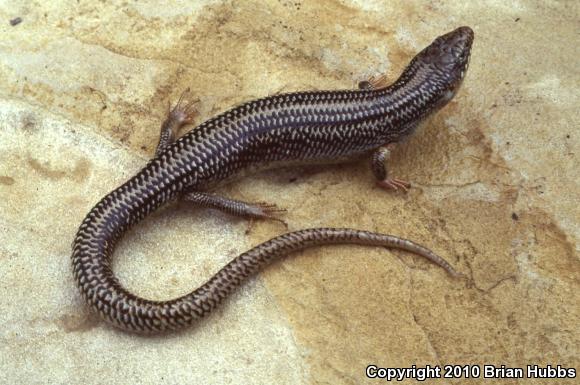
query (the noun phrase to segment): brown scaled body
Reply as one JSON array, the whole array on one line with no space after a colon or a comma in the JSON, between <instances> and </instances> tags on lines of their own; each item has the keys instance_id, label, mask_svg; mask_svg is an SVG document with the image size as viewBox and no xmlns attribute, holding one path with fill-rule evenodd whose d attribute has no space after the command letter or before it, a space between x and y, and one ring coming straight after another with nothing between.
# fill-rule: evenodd
<instances>
[{"instance_id":1,"label":"brown scaled body","mask_svg":"<svg viewBox=\"0 0 580 385\"><path fill-rule=\"evenodd\" d=\"M384 163L388 153L384 146L397 142L412 133L418 124L447 103L457 92L467 69L473 36L471 28L462 27L438 38L414 58L397 81L388 87L372 80L361 90L305 92L282 94L245 103L207 121L173 142L173 131L191 120L192 106L179 104L172 110L163 126L156 155L142 170L124 184L104 197L85 217L73 242L72 262L74 278L86 303L108 322L125 330L142 333L155 333L180 329L191 324L211 311L246 278L256 272L273 259L304 248L328 244L345 243L392 247L410 251L429 259L455 276L459 275L447 262L427 249L410 241L393 236L352 229L318 228L287 233L263 243L236 258L217 273L206 283L188 295L168 301L151 301L133 295L122 286L112 272L111 261L115 244L127 230L163 204L176 199L185 199L200 205L251 218L271 218L276 216L276 207L240 202L205 192L219 182L249 170L300 163L322 163L345 160L373 152L373 171L382 187L407 189L407 183L388 176Z\"/></svg>"}]
</instances>

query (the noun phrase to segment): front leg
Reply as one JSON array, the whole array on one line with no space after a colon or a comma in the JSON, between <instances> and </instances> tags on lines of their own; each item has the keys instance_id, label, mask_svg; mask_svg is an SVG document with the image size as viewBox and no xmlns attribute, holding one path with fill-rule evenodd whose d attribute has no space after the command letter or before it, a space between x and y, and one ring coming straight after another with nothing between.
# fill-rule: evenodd
<instances>
[{"instance_id":1,"label":"front leg","mask_svg":"<svg viewBox=\"0 0 580 385\"><path fill-rule=\"evenodd\" d=\"M197 100L189 102L184 102L185 98L189 93L189 89L183 92L174 108L168 111L167 117L161 126L159 141L154 155L157 156L167 148L175 139L176 132L184 125L192 123L196 112L194 106L197 102Z\"/></svg>"},{"instance_id":2,"label":"front leg","mask_svg":"<svg viewBox=\"0 0 580 385\"><path fill-rule=\"evenodd\" d=\"M401 189L406 193L411 186L411 184L405 181L398 179L389 177L385 162L390 156L391 152L395 145L393 142L385 146L382 146L375 151L372 156L372 163L371 165L373 173L377 180L377 185L388 190L396 190Z\"/></svg>"},{"instance_id":3,"label":"front leg","mask_svg":"<svg viewBox=\"0 0 580 385\"><path fill-rule=\"evenodd\" d=\"M387 77L385 74L381 74L383 75L373 76L366 80L359 82L358 87L359 89L364 90L376 90L384 88L388 86L389 85Z\"/></svg>"},{"instance_id":4,"label":"front leg","mask_svg":"<svg viewBox=\"0 0 580 385\"><path fill-rule=\"evenodd\" d=\"M256 203L249 203L237 200L226 198L218 195L201 192L194 191L184 194L183 198L199 206L217 209L232 215L252 219L269 219L278 221L287 226L286 222L277 216L287 210L279 208L275 205L262 202Z\"/></svg>"}]
</instances>

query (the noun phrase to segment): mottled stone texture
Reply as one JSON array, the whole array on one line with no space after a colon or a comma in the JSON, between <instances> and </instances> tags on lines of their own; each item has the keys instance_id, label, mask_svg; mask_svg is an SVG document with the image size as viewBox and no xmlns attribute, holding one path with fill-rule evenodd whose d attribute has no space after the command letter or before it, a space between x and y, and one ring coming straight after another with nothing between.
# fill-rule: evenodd
<instances>
[{"instance_id":1,"label":"mottled stone texture","mask_svg":"<svg viewBox=\"0 0 580 385\"><path fill-rule=\"evenodd\" d=\"M579 261L580 177L578 1L485 2L304 0L235 1L170 1L162 7L153 2L0 2L0 270L2 293L0 297L0 383L173 384L181 383L236 384L345 384L380 383L363 377L367 364L391 367L477 363L522 367L528 364L576 366L580 370L580 265ZM352 88L361 79L384 71L393 80L412 56L436 36L460 25L471 25L476 34L469 73L457 98L395 152L391 164L392 174L415 182L408 195L391 194L374 187L368 164L290 169L253 176L219 189L222 194L251 201L269 200L289 209L287 217L291 230L315 226L347 226L391 233L414 239L448 258L469 280L452 280L440 269L416 257L383 249L337 246L306 251L271 266L232 297L219 311L185 333L146 339L111 329L85 309L73 284L69 263L71 240L83 216L100 197L135 173L154 152L160 123L169 105L187 86L199 99L200 121L245 100L291 90ZM241 251L285 230L278 223L259 223L245 236L247 222L181 203L158 212L125 237L116 253L116 270L123 283L145 298L164 299L188 292ZM480 378L468 383L487 384L497 382ZM13 26L9 22L18 16L23 22ZM509 379L501 384L525 383Z\"/></svg>"}]
</instances>

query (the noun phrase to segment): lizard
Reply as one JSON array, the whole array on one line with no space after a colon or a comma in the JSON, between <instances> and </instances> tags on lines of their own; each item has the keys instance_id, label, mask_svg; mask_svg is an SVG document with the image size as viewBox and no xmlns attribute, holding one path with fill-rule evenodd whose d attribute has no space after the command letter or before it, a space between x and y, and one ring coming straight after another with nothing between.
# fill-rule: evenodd
<instances>
[{"instance_id":1,"label":"lizard","mask_svg":"<svg viewBox=\"0 0 580 385\"><path fill-rule=\"evenodd\" d=\"M250 203L224 197L211 192L219 183L246 172L301 163L311 164L346 161L370 154L373 173L380 187L391 190L405 190L411 186L407 182L390 176L385 164L393 145L411 135L420 123L447 104L459 90L468 67L474 34L471 28L464 26L438 37L412 59L395 82L388 85L384 77L374 78L360 84L358 89L285 93L247 102L224 112L206 121L175 140L175 131L192 121L194 113L193 103L180 99L163 123L155 155L137 174L101 199L88 213L80 225L72 245L72 268L75 282L86 304L109 323L126 331L149 334L180 330L207 315L246 279L275 259L306 248L330 244L346 243L390 247L406 250L424 257L445 269L452 276L461 276L445 259L417 243L391 235L348 228L313 228L290 232L273 238L238 256L220 270L204 284L190 293L168 301L152 301L137 296L123 287L112 271L111 260L116 243L126 231L163 205L176 200L185 200L200 206L215 208L241 217L259 219L276 219L279 213L276 206L263 203Z\"/></svg>"}]
</instances>

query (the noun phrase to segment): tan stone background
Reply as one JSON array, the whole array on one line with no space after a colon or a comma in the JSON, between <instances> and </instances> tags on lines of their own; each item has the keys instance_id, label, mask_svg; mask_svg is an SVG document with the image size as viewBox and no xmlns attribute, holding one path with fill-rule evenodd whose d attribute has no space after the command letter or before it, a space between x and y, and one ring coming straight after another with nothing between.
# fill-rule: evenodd
<instances>
[{"instance_id":1,"label":"tan stone background","mask_svg":"<svg viewBox=\"0 0 580 385\"><path fill-rule=\"evenodd\" d=\"M355 384L384 382L364 379L366 364L393 367L455 364L552 365L580 368L579 246L580 234L579 30L580 10L577 1L358 1L352 0L174 1L159 5L152 1L0 1L0 383L5 384L194 384ZM392 233L416 240L444 256L471 279L467 282L450 279L442 270L414 256L383 249L340 246L309 250L275 264L253 279L204 322L178 335L145 339L114 330L86 311L74 286L69 268L70 245L80 220L98 199L136 172L154 152L160 123L168 106L188 86L200 100L200 122L240 102L282 91L349 88L370 75L385 72L393 80L415 53L439 35L461 25L471 25L476 34L469 73L457 98L395 152L391 172L415 183L409 195L389 194L375 187L367 164L290 169L257 175L220 189L222 194L251 201L269 200L289 209L287 217L291 229L318 226L346 226ZM260 223L246 236L246 221L180 204L161 210L125 237L116 254L116 271L128 288L148 298L165 299L191 291L236 254L283 231L277 223ZM541 384L542 380L438 380L430 383ZM21 16L23 22L11 27L9 20Z\"/></svg>"}]
</instances>

